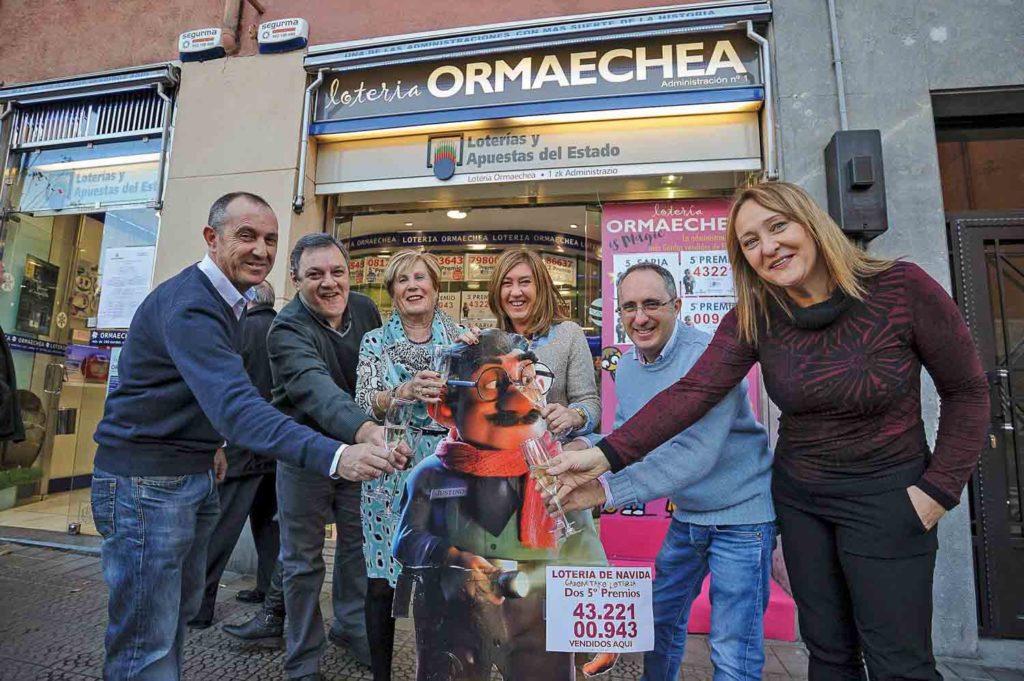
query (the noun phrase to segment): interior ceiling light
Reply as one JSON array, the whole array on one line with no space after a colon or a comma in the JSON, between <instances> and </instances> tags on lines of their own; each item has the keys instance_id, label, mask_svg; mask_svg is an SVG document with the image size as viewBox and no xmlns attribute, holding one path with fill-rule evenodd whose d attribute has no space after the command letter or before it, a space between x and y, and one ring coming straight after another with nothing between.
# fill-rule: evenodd
<instances>
[{"instance_id":1,"label":"interior ceiling light","mask_svg":"<svg viewBox=\"0 0 1024 681\"><path fill-rule=\"evenodd\" d=\"M472 244L467 247L469 251L470 250L478 251L487 250L487 245L483 244Z\"/></svg>"},{"instance_id":2,"label":"interior ceiling light","mask_svg":"<svg viewBox=\"0 0 1024 681\"><path fill-rule=\"evenodd\" d=\"M457 209L453 209L446 212L447 218L459 220L467 218L468 213L464 211Z\"/></svg>"},{"instance_id":3,"label":"interior ceiling light","mask_svg":"<svg viewBox=\"0 0 1024 681\"><path fill-rule=\"evenodd\" d=\"M412 227L414 223L412 222L405 222L404 225L406 227Z\"/></svg>"},{"instance_id":4,"label":"interior ceiling light","mask_svg":"<svg viewBox=\"0 0 1024 681\"><path fill-rule=\"evenodd\" d=\"M573 223L568 226L572 229L578 229L578 224Z\"/></svg>"}]
</instances>

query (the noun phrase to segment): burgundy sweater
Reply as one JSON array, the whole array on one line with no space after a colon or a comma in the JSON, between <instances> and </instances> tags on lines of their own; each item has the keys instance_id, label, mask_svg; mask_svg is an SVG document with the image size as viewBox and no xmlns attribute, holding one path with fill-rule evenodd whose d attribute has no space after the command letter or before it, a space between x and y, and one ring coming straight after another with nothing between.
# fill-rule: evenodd
<instances>
[{"instance_id":1,"label":"burgundy sweater","mask_svg":"<svg viewBox=\"0 0 1024 681\"><path fill-rule=\"evenodd\" d=\"M738 340L736 311L727 314L708 348L688 374L654 398L639 412L598 444L615 471L637 460L701 418L760 361L767 393L782 412L775 460L776 468L797 482L821 486L884 478L916 466L922 473L915 484L948 510L956 505L981 451L989 422L989 393L977 352L958 308L941 286L916 265L901 262L864 282L866 293L864 302L844 298L841 293L825 303L798 311L794 320L773 302L768 325L762 320L756 346ZM928 370L942 400L934 454L929 451L921 416L920 373L922 364Z\"/></svg>"}]
</instances>

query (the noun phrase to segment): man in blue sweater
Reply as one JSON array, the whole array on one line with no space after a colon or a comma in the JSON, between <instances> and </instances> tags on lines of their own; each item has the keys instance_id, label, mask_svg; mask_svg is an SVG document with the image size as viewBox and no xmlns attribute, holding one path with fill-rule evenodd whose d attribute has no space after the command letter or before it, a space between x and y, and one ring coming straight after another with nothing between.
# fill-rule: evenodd
<instances>
[{"instance_id":1,"label":"man in blue sweater","mask_svg":"<svg viewBox=\"0 0 1024 681\"><path fill-rule=\"evenodd\" d=\"M247 290L267 277L276 256L278 225L273 210L260 196L241 192L224 195L212 205L203 234L208 250L206 257L155 288L136 311L118 364L120 384L108 399L94 438L98 444L92 486L92 511L102 538L102 562L109 593L104 680L172 680L180 678L186 624L197 612L202 601L207 545L220 509L212 469L215 451L225 442L315 471L326 477L366 481L405 463L401 455L391 456L377 444L345 445L296 422L265 402L247 376L240 353Z\"/></svg>"},{"instance_id":2,"label":"man in blue sweater","mask_svg":"<svg viewBox=\"0 0 1024 681\"><path fill-rule=\"evenodd\" d=\"M711 572L712 617L709 640L716 679L760 681L763 667L763 615L768 603L771 560L775 534L770 485L772 457L764 428L756 421L747 397L746 380L698 422L647 456L643 461L584 485L569 496L566 510L605 504L619 507L641 504L669 495L676 508L657 560L653 593L655 649L645 655L643 680L650 681L675 681L683 657L689 612L706 575ZM618 282L618 313L634 348L621 356L616 372L617 428L654 396L687 373L711 340L707 334L678 321L681 305L675 280L665 268L651 263L640 263L627 269ZM569 449L593 446L600 434L591 442L583 438L568 445Z\"/></svg>"}]
</instances>

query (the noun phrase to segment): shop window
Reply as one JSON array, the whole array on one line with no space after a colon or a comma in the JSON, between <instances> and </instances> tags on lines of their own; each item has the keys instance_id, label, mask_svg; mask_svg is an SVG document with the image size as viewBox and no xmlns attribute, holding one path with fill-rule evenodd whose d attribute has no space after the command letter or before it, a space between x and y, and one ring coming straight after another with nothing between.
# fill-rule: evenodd
<instances>
[{"instance_id":1,"label":"shop window","mask_svg":"<svg viewBox=\"0 0 1024 681\"><path fill-rule=\"evenodd\" d=\"M123 205L145 205L157 201L158 178L161 146L159 138L57 148L38 149L15 154L12 163L14 171L13 211L29 213L74 210Z\"/></svg>"}]
</instances>

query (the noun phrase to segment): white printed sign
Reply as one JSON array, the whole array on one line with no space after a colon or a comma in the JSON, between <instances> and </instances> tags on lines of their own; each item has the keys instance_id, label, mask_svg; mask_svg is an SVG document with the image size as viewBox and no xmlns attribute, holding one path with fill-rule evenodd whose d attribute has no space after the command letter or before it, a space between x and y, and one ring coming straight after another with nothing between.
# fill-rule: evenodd
<instances>
[{"instance_id":1,"label":"white printed sign","mask_svg":"<svg viewBox=\"0 0 1024 681\"><path fill-rule=\"evenodd\" d=\"M464 291L462 294L462 318L475 320L480 319L492 318L493 314L490 309L488 303L488 293L483 291Z\"/></svg>"},{"instance_id":2,"label":"white printed sign","mask_svg":"<svg viewBox=\"0 0 1024 681\"><path fill-rule=\"evenodd\" d=\"M575 258L546 254L542 255L543 264L548 271L555 285L563 284L573 286L576 284L576 262Z\"/></svg>"},{"instance_id":3,"label":"white printed sign","mask_svg":"<svg viewBox=\"0 0 1024 681\"><path fill-rule=\"evenodd\" d=\"M483 254L475 254L471 253L466 256L465 263L465 272L467 281L488 281L495 270L499 255Z\"/></svg>"},{"instance_id":4,"label":"white printed sign","mask_svg":"<svg viewBox=\"0 0 1024 681\"><path fill-rule=\"evenodd\" d=\"M710 334L714 334L722 319L735 305L735 299L731 296L707 297L697 298L684 296L681 313L682 320L684 324L695 327Z\"/></svg>"},{"instance_id":5,"label":"white printed sign","mask_svg":"<svg viewBox=\"0 0 1024 681\"><path fill-rule=\"evenodd\" d=\"M351 286L358 286L364 284L364 258L351 258L349 265L349 277Z\"/></svg>"},{"instance_id":6,"label":"white printed sign","mask_svg":"<svg viewBox=\"0 0 1024 681\"><path fill-rule=\"evenodd\" d=\"M384 281L384 273L388 264L389 256L368 256L363 259L363 284L376 284L383 285Z\"/></svg>"},{"instance_id":7,"label":"white printed sign","mask_svg":"<svg viewBox=\"0 0 1024 681\"><path fill-rule=\"evenodd\" d=\"M464 255L441 255L437 257L440 267L440 280L444 282L464 281L464 263L465 259Z\"/></svg>"},{"instance_id":8,"label":"white printed sign","mask_svg":"<svg viewBox=\"0 0 1024 681\"><path fill-rule=\"evenodd\" d=\"M438 308L455 320L461 319L461 294L458 292L440 292L438 299Z\"/></svg>"},{"instance_id":9,"label":"white printed sign","mask_svg":"<svg viewBox=\"0 0 1024 681\"><path fill-rule=\"evenodd\" d=\"M733 295L733 284L732 271L726 250L716 251L684 251L680 253L681 262L679 266L680 276L678 282L684 295Z\"/></svg>"},{"instance_id":10,"label":"white printed sign","mask_svg":"<svg viewBox=\"0 0 1024 681\"><path fill-rule=\"evenodd\" d=\"M136 310L149 293L152 276L155 246L135 246L131 247L108 248L105 252L101 274L101 293L98 311L98 327L104 329L122 329L129 328Z\"/></svg>"},{"instance_id":11,"label":"white printed sign","mask_svg":"<svg viewBox=\"0 0 1024 681\"><path fill-rule=\"evenodd\" d=\"M652 596L652 568L646 567L578 567L548 566L546 584L546 650L566 652L612 652L619 653L649 651L654 648Z\"/></svg>"}]
</instances>

